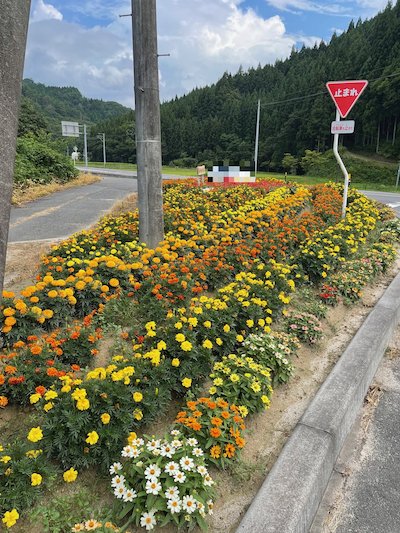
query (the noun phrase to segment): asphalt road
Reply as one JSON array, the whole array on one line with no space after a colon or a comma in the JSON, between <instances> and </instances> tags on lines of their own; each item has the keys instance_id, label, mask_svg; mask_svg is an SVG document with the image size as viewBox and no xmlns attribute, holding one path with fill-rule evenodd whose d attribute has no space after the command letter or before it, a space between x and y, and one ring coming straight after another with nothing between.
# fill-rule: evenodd
<instances>
[{"instance_id":1,"label":"asphalt road","mask_svg":"<svg viewBox=\"0 0 400 533\"><path fill-rule=\"evenodd\" d=\"M115 177L126 178L137 178L137 172L133 171L116 169L109 169L94 167L85 167L77 166L76 168L82 172L95 174L95 175ZM162 179L168 179L185 178L185 176L178 176L180 175L175 176L170 174L162 174Z\"/></svg>"},{"instance_id":2,"label":"asphalt road","mask_svg":"<svg viewBox=\"0 0 400 533\"><path fill-rule=\"evenodd\" d=\"M103 177L101 181L86 186L64 190L19 207L12 207L9 234L9 243L43 240L53 240L66 237L93 224L110 209L113 204L118 200L137 190L137 180L130 177L123 179L116 177Z\"/></svg>"},{"instance_id":3,"label":"asphalt road","mask_svg":"<svg viewBox=\"0 0 400 533\"><path fill-rule=\"evenodd\" d=\"M360 191L368 197L388 205L394 209L400 218L400 193L395 193L376 191Z\"/></svg>"}]
</instances>

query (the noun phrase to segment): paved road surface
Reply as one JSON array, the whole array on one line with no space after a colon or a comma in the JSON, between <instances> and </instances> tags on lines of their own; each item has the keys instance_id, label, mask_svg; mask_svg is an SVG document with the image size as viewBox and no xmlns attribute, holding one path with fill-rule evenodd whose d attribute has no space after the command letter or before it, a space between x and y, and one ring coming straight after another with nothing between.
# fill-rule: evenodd
<instances>
[{"instance_id":1,"label":"paved road surface","mask_svg":"<svg viewBox=\"0 0 400 533\"><path fill-rule=\"evenodd\" d=\"M76 166L77 169L83 172L87 172L98 175L103 176L119 177L123 178L130 177L137 178L137 172L135 171L115 169L107 169L95 167L86 167ZM185 178L185 176L176 175L168 174L162 174L162 178L167 180L168 179Z\"/></svg>"},{"instance_id":2,"label":"paved road surface","mask_svg":"<svg viewBox=\"0 0 400 533\"><path fill-rule=\"evenodd\" d=\"M376 191L360 191L368 197L376 200L380 202L388 205L394 209L400 218L400 193L395 193ZM399 529L400 532L400 526Z\"/></svg>"},{"instance_id":3,"label":"paved road surface","mask_svg":"<svg viewBox=\"0 0 400 533\"><path fill-rule=\"evenodd\" d=\"M343 447L310 533L400 533L400 326L398 326L387 353L380 365L372 383L367 401L356 423Z\"/></svg>"},{"instance_id":4,"label":"paved road surface","mask_svg":"<svg viewBox=\"0 0 400 533\"><path fill-rule=\"evenodd\" d=\"M9 236L9 242L19 242L41 240L52 240L65 237L73 233L90 226L109 210L116 201L137 190L137 180L132 178L123 179L114 177L103 177L101 181L87 186L61 191L27 204L22 207L12 207Z\"/></svg>"}]
</instances>

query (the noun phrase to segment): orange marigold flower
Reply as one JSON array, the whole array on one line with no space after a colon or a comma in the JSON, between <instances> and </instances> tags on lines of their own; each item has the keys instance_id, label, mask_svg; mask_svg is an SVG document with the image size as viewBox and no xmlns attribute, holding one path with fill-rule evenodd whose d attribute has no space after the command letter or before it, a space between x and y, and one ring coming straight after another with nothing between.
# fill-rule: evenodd
<instances>
[{"instance_id":1,"label":"orange marigold flower","mask_svg":"<svg viewBox=\"0 0 400 533\"><path fill-rule=\"evenodd\" d=\"M0 407L3 408L8 405L8 400L6 396L0 396Z\"/></svg>"},{"instance_id":2,"label":"orange marigold flower","mask_svg":"<svg viewBox=\"0 0 400 533\"><path fill-rule=\"evenodd\" d=\"M218 445L214 445L210 450L210 455L211 457L216 459L220 457L221 455L221 447Z\"/></svg>"},{"instance_id":3,"label":"orange marigold flower","mask_svg":"<svg viewBox=\"0 0 400 533\"><path fill-rule=\"evenodd\" d=\"M31 345L30 350L33 355L37 355L41 354L42 350L42 347L36 344L32 346Z\"/></svg>"},{"instance_id":4,"label":"orange marigold flower","mask_svg":"<svg viewBox=\"0 0 400 533\"><path fill-rule=\"evenodd\" d=\"M0 385L3 385L5 381L5 378L3 374L0 374Z\"/></svg>"},{"instance_id":5,"label":"orange marigold flower","mask_svg":"<svg viewBox=\"0 0 400 533\"><path fill-rule=\"evenodd\" d=\"M222 411L221 416L225 419L229 419L230 417L230 413L227 411Z\"/></svg>"},{"instance_id":6,"label":"orange marigold flower","mask_svg":"<svg viewBox=\"0 0 400 533\"><path fill-rule=\"evenodd\" d=\"M232 458L235 454L235 446L232 444L228 444L230 443L226 444L224 453L223 455L228 458Z\"/></svg>"},{"instance_id":7,"label":"orange marigold flower","mask_svg":"<svg viewBox=\"0 0 400 533\"><path fill-rule=\"evenodd\" d=\"M211 424L212 424L218 427L222 425L222 421L221 419L217 417L213 417L212 419L211 417Z\"/></svg>"},{"instance_id":8,"label":"orange marigold flower","mask_svg":"<svg viewBox=\"0 0 400 533\"><path fill-rule=\"evenodd\" d=\"M210 435L215 438L218 438L221 434L221 430L218 428L216 427L214 427L210 429Z\"/></svg>"},{"instance_id":9,"label":"orange marigold flower","mask_svg":"<svg viewBox=\"0 0 400 533\"><path fill-rule=\"evenodd\" d=\"M35 391L36 393L41 395L42 397L45 394L46 390L47 389L43 386L37 386L35 389Z\"/></svg>"},{"instance_id":10,"label":"orange marigold flower","mask_svg":"<svg viewBox=\"0 0 400 533\"><path fill-rule=\"evenodd\" d=\"M6 374L15 374L17 370L18 369L14 366L10 365L6 365L4 370Z\"/></svg>"}]
</instances>

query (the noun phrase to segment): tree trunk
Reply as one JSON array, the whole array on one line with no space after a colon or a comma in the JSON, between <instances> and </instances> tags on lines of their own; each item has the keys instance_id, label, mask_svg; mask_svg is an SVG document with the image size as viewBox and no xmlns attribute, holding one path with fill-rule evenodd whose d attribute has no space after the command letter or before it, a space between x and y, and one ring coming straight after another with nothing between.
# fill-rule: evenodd
<instances>
[{"instance_id":1,"label":"tree trunk","mask_svg":"<svg viewBox=\"0 0 400 533\"><path fill-rule=\"evenodd\" d=\"M378 123L377 137L376 152L377 153L379 153L380 137L380 123Z\"/></svg>"},{"instance_id":2,"label":"tree trunk","mask_svg":"<svg viewBox=\"0 0 400 533\"><path fill-rule=\"evenodd\" d=\"M396 144L395 143L396 135L397 121L397 117L395 117L394 125L393 128L392 145Z\"/></svg>"},{"instance_id":3,"label":"tree trunk","mask_svg":"<svg viewBox=\"0 0 400 533\"><path fill-rule=\"evenodd\" d=\"M30 0L0 0L0 114L1 118L0 127L0 261L0 304L3 290L7 246L9 227L15 158L16 142L18 127L18 121L22 79L30 5Z\"/></svg>"}]
</instances>

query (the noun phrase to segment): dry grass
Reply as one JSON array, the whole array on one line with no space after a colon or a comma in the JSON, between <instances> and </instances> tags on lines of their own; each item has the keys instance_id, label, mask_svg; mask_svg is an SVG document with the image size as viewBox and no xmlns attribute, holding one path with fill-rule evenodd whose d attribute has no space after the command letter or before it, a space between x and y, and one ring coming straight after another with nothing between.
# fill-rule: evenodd
<instances>
[{"instance_id":1,"label":"dry grass","mask_svg":"<svg viewBox=\"0 0 400 533\"><path fill-rule=\"evenodd\" d=\"M132 193L127 196L121 200L117 201L112 207L109 212L109 214L116 217L125 213L135 210L137 207L137 193Z\"/></svg>"},{"instance_id":2,"label":"dry grass","mask_svg":"<svg viewBox=\"0 0 400 533\"><path fill-rule=\"evenodd\" d=\"M12 199L12 205L18 205L23 204L62 190L77 187L91 184L101 180L101 177L91 174L85 174L81 173L77 178L66 183L55 183L57 182L41 185L33 185L25 189L14 188Z\"/></svg>"}]
</instances>

